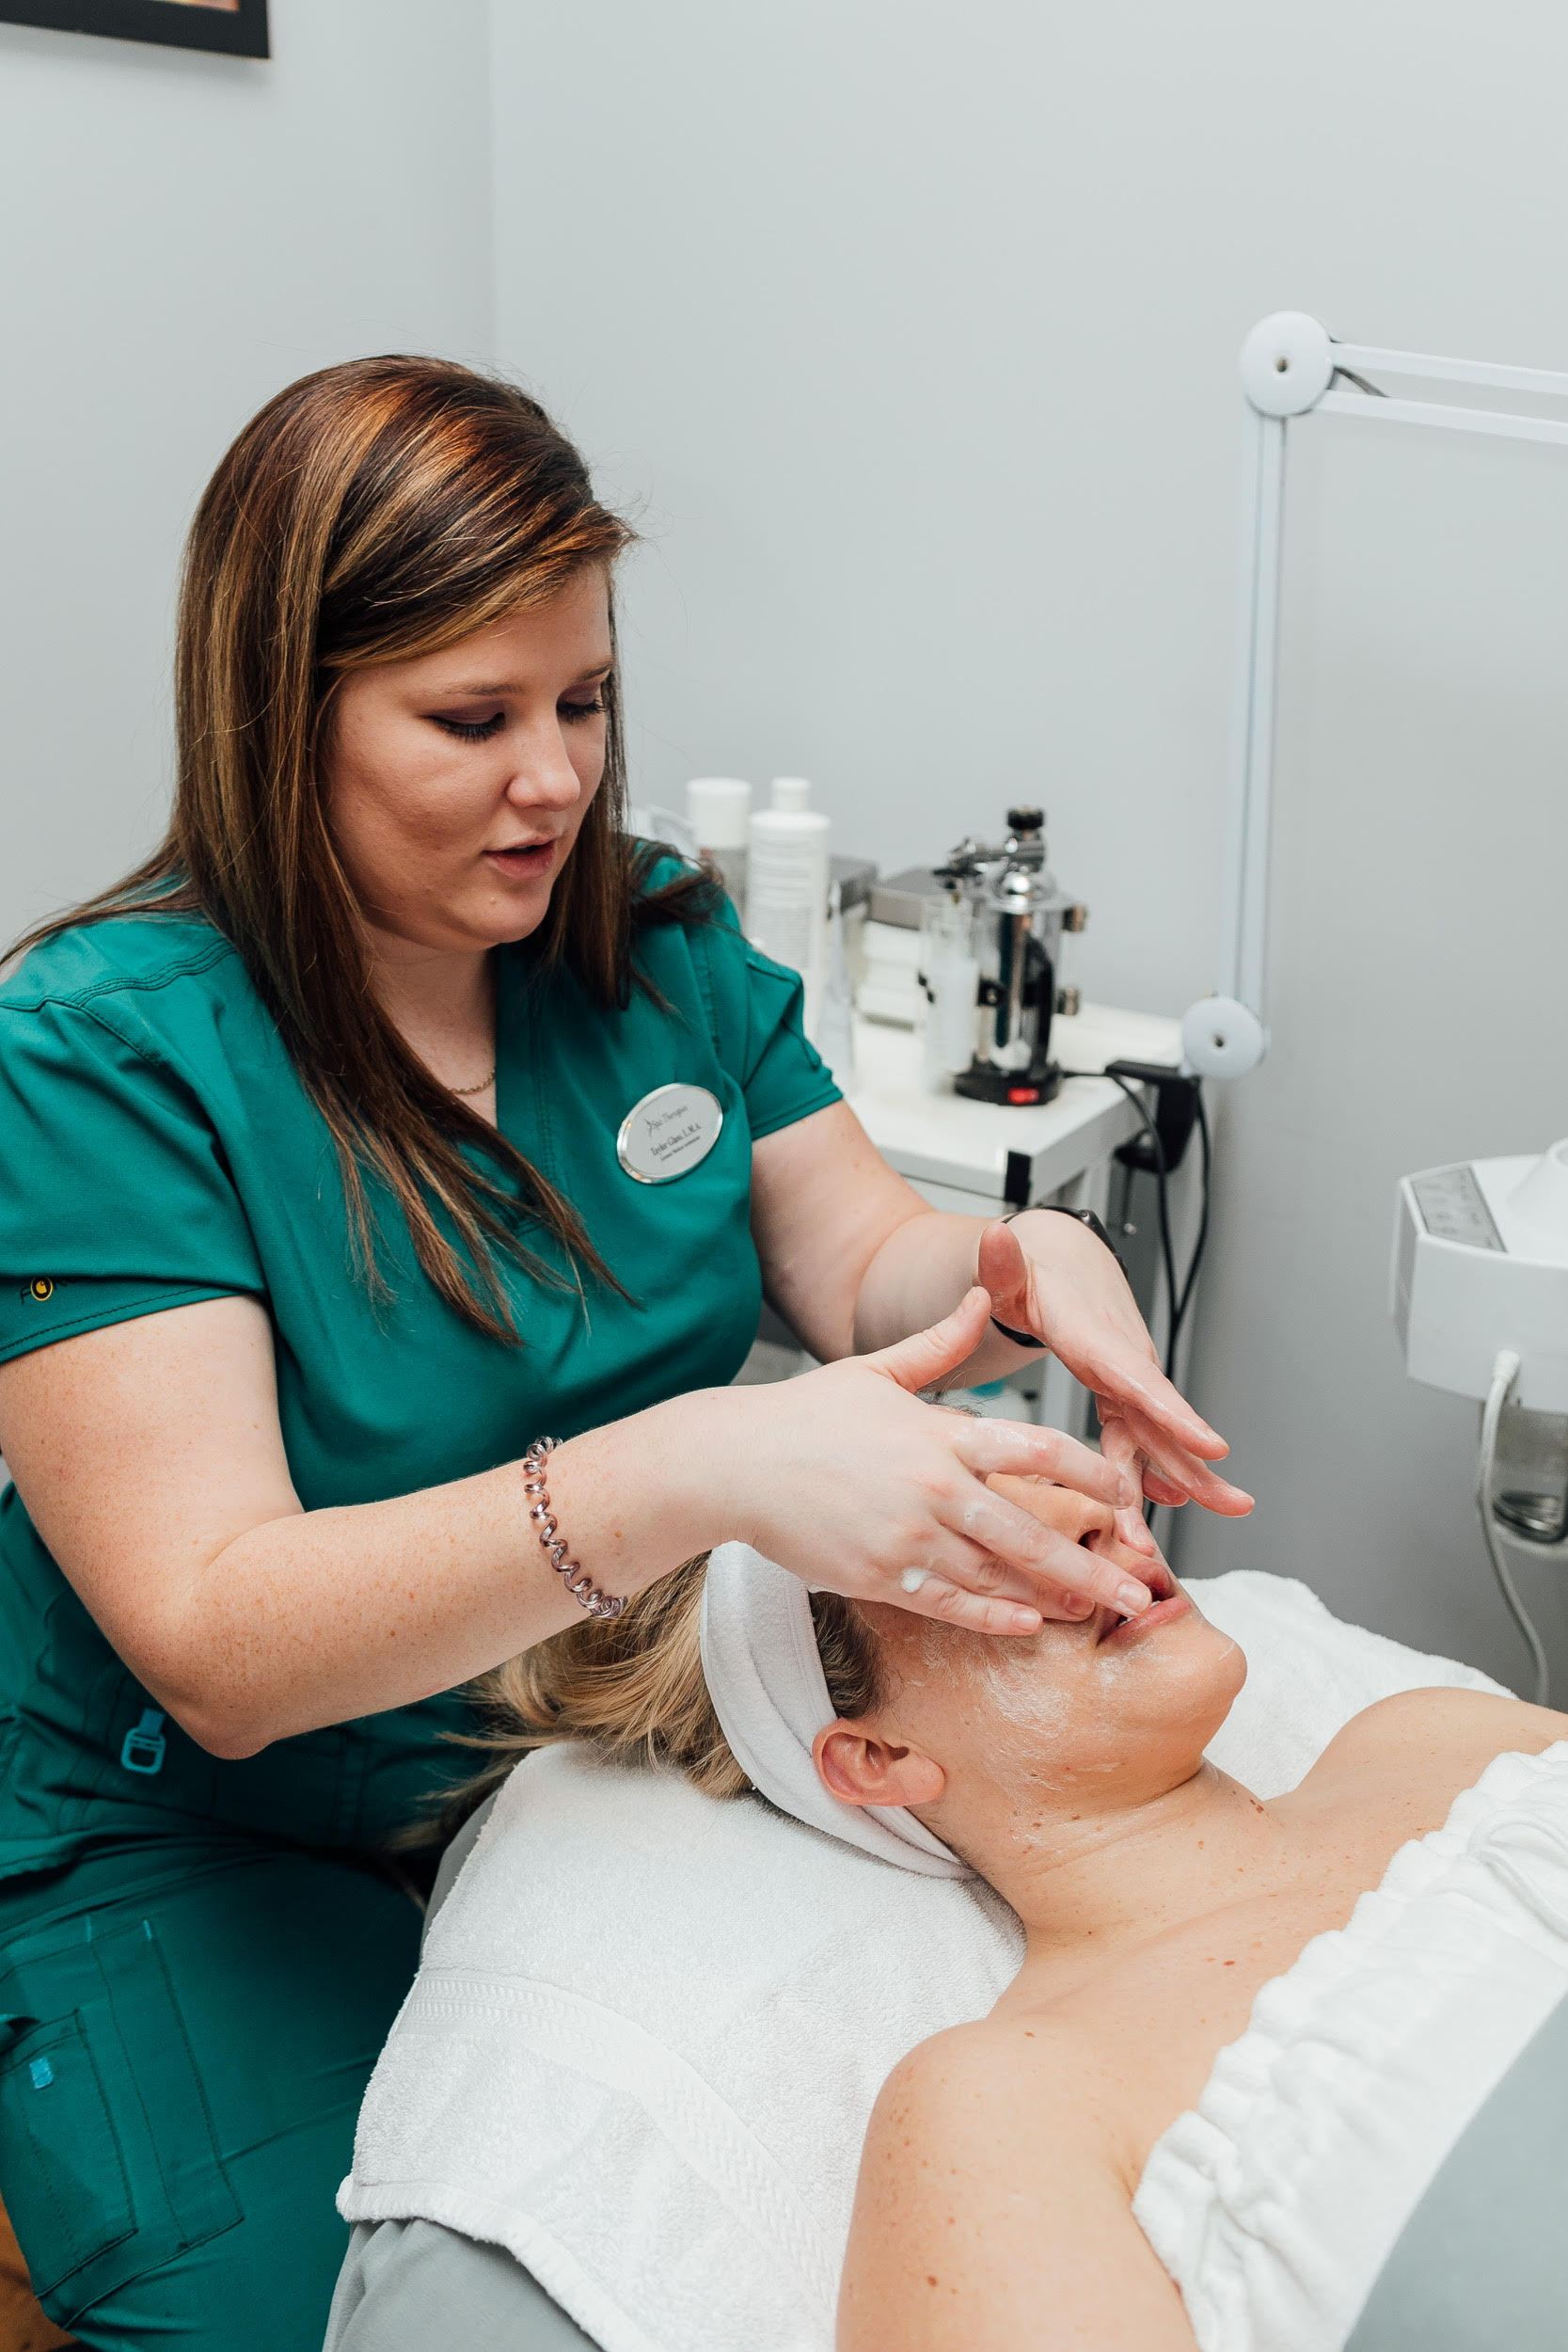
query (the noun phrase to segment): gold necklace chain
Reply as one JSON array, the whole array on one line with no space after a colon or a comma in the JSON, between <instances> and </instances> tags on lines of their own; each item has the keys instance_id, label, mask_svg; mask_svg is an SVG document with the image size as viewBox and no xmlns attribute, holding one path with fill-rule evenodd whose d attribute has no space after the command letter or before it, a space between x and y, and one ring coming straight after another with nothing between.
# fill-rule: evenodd
<instances>
[{"instance_id":1,"label":"gold necklace chain","mask_svg":"<svg viewBox=\"0 0 1568 2352\"><path fill-rule=\"evenodd\" d=\"M451 1087L446 1090L459 1097L469 1097L477 1095L488 1089L496 1080L499 1066L494 1067L484 1079L476 1085L463 1088Z\"/></svg>"}]
</instances>

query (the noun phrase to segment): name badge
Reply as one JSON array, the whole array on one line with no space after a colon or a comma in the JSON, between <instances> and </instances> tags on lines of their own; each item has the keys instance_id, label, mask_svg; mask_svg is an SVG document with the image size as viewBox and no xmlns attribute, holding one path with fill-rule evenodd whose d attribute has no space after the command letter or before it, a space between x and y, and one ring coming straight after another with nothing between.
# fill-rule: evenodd
<instances>
[{"instance_id":1,"label":"name badge","mask_svg":"<svg viewBox=\"0 0 1568 2352\"><path fill-rule=\"evenodd\" d=\"M654 1089L636 1104L624 1120L617 1136L616 1153L623 1170L641 1184L663 1184L682 1177L705 1158L717 1141L723 1122L722 1107L712 1092L696 1085L670 1084Z\"/></svg>"}]
</instances>

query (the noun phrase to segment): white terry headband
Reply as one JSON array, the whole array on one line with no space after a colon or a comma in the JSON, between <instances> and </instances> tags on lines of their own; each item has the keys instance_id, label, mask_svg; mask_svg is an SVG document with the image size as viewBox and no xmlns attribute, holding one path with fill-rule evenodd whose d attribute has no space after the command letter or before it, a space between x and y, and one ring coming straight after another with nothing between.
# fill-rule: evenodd
<instances>
[{"instance_id":1,"label":"white terry headband","mask_svg":"<svg viewBox=\"0 0 1568 2352\"><path fill-rule=\"evenodd\" d=\"M855 1807L832 1797L819 1780L811 1751L815 1735L835 1718L817 1648L808 1589L800 1579L737 1541L715 1548L706 1573L701 1617L701 1657L709 1693L730 1749L753 1786L771 1803L801 1822L907 1869L933 1877L968 1878L969 1867L903 1807Z\"/></svg>"}]
</instances>

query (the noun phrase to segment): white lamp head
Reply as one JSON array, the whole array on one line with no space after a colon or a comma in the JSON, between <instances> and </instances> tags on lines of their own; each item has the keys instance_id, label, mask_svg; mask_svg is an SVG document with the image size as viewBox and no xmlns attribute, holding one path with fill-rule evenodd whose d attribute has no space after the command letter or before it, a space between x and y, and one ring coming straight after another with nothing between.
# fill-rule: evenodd
<instances>
[{"instance_id":1,"label":"white lamp head","mask_svg":"<svg viewBox=\"0 0 1568 2352\"><path fill-rule=\"evenodd\" d=\"M1241 351L1240 369L1243 390L1250 405L1262 415L1283 419L1309 411L1328 389L1335 373L1331 339L1322 324L1306 313L1285 311L1264 318L1247 336Z\"/></svg>"},{"instance_id":2,"label":"white lamp head","mask_svg":"<svg viewBox=\"0 0 1568 2352\"><path fill-rule=\"evenodd\" d=\"M1237 1077L1247 1073L1263 1060L1268 1045L1268 1031L1256 1012L1234 997L1212 994L1193 1005L1181 1020L1181 1038L1185 1067L1203 1077Z\"/></svg>"}]
</instances>

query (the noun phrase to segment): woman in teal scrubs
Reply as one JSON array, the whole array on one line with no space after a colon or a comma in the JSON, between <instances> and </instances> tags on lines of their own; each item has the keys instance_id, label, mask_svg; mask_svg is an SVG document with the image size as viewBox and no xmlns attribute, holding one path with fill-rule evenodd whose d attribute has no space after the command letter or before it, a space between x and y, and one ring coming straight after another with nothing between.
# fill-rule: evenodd
<instances>
[{"instance_id":1,"label":"woman in teal scrubs","mask_svg":"<svg viewBox=\"0 0 1568 2352\"><path fill-rule=\"evenodd\" d=\"M626 838L610 583L626 534L537 405L511 388L438 362L384 359L331 369L279 394L224 458L193 526L179 630L179 786L167 841L126 883L39 935L0 990L0 1438L15 1480L0 1508L0 2190L46 2311L88 2346L309 2352L319 2344L345 2235L332 2207L363 2082L413 1969L420 1918L401 1845L468 1760L455 1748L473 1677L731 1535L816 1581L1006 1635L1147 1591L993 1495L989 1471L1043 1472L1136 1513L1136 1490L1245 1509L1210 1466L1224 1445L1162 1379L1115 1259L1071 1217L1031 1211L1006 1228L931 1213L874 1153L801 1031L797 978L751 949L705 878ZM914 1391L996 1375L1043 1341L1102 1397L1104 1457L1049 1431L929 1413ZM767 1289L824 1367L777 1388L732 1389ZM542 1435L562 1574L538 1542L521 1457Z\"/></svg>"}]
</instances>

